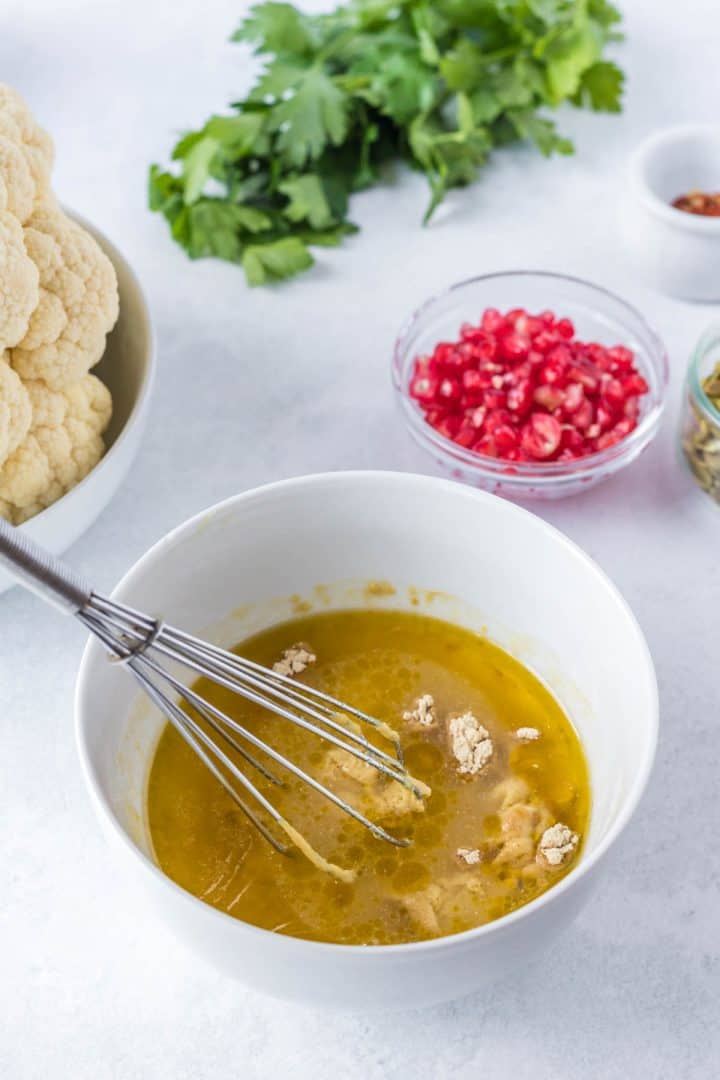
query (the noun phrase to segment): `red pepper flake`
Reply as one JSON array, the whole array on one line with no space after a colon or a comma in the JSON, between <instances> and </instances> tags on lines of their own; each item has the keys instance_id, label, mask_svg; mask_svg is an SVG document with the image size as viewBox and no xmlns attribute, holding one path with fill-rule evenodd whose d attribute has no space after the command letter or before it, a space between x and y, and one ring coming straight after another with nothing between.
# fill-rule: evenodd
<instances>
[{"instance_id":1,"label":"red pepper flake","mask_svg":"<svg viewBox=\"0 0 720 1080\"><path fill-rule=\"evenodd\" d=\"M636 366L633 351L621 345L609 347L577 340L572 322L546 311L536 317L517 307L504 315L495 309L486 309L478 326L463 324L458 341L438 343L430 356L416 357L408 389L430 425L443 436L470 450L510 462L564 461L580 458L617 444L635 429L640 412L640 400L650 389Z\"/></svg>"},{"instance_id":2,"label":"red pepper flake","mask_svg":"<svg viewBox=\"0 0 720 1080\"><path fill-rule=\"evenodd\" d=\"M672 203L673 207L684 212L697 215L711 217L720 217L720 192L712 193L705 193L696 189L676 198Z\"/></svg>"}]
</instances>

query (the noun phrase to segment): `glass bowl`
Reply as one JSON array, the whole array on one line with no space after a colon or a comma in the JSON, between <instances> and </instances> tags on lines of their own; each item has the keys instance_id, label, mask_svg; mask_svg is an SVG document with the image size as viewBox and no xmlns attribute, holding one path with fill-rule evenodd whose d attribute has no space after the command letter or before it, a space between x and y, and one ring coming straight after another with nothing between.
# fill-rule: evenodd
<instances>
[{"instance_id":1,"label":"glass bowl","mask_svg":"<svg viewBox=\"0 0 720 1080\"><path fill-rule=\"evenodd\" d=\"M715 369L720 361L720 323L715 323L703 334L691 358L686 379L685 396L681 416L681 446L685 461L699 486L716 502L720 504L720 412L703 388L703 382Z\"/></svg>"},{"instance_id":2,"label":"glass bowl","mask_svg":"<svg viewBox=\"0 0 720 1080\"><path fill-rule=\"evenodd\" d=\"M668 380L668 361L663 343L656 332L633 307L605 289L574 277L539 271L511 271L476 277L456 284L443 293L426 301L404 324L395 343L392 364L393 383L403 417L413 438L454 478L492 492L516 498L556 498L584 491L629 464L646 448L659 430ZM570 461L532 463L503 461L458 445L433 429L408 391L416 357L431 353L437 342L456 340L462 323L477 323L486 307L504 311L521 306L532 313L548 310L573 321L577 338L610 346L621 344L633 350L637 367L648 383L649 391L642 399L637 427L623 440L610 448Z\"/></svg>"}]
</instances>

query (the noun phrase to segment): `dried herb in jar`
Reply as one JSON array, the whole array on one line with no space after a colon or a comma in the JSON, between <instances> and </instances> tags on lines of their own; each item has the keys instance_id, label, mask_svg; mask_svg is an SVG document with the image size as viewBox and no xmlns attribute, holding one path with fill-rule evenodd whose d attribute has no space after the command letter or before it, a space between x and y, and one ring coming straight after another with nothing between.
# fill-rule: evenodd
<instances>
[{"instance_id":1,"label":"dried herb in jar","mask_svg":"<svg viewBox=\"0 0 720 1080\"><path fill-rule=\"evenodd\" d=\"M685 457L700 487L720 504L720 361L711 373L702 380L702 387L711 404L718 412L718 420L711 420L691 392L688 397L689 409L684 428L682 446Z\"/></svg>"}]
</instances>

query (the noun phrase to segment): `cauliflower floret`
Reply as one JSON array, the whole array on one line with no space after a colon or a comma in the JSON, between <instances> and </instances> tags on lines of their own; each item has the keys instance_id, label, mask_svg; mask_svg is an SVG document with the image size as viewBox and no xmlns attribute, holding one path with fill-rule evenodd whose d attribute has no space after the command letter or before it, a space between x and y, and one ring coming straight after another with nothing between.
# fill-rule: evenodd
<instances>
[{"instance_id":1,"label":"cauliflower floret","mask_svg":"<svg viewBox=\"0 0 720 1080\"><path fill-rule=\"evenodd\" d=\"M0 171L0 354L4 349L14 347L26 334L31 316L39 303L39 272L26 249L22 227L18 220L8 209L8 197L7 188Z\"/></svg>"},{"instance_id":2,"label":"cauliflower floret","mask_svg":"<svg viewBox=\"0 0 720 1080\"><path fill-rule=\"evenodd\" d=\"M100 459L104 451L102 435L110 420L112 405L109 391L95 376L86 375L69 389L61 392L51 390L41 382L25 383L32 408L32 422L28 434L0 468L0 514L15 524L20 524L51 504L82 480Z\"/></svg>"},{"instance_id":3,"label":"cauliflower floret","mask_svg":"<svg viewBox=\"0 0 720 1080\"><path fill-rule=\"evenodd\" d=\"M9 86L0 83L0 136L14 145L23 157L28 182L23 186L30 193L29 208L27 202L20 204L26 208L17 214L22 224L32 211L33 203L41 200L49 192L50 176L54 155L52 139L35 120L21 96ZM0 173L3 166L0 162Z\"/></svg>"},{"instance_id":4,"label":"cauliflower floret","mask_svg":"<svg viewBox=\"0 0 720 1080\"><path fill-rule=\"evenodd\" d=\"M7 210L22 224L29 218L33 210L36 194L35 185L28 162L20 146L2 133L2 122L0 113L0 174L5 184L7 195Z\"/></svg>"},{"instance_id":5,"label":"cauliflower floret","mask_svg":"<svg viewBox=\"0 0 720 1080\"><path fill-rule=\"evenodd\" d=\"M26 389L17 375L0 355L0 466L24 439L30 429L32 414L30 398Z\"/></svg>"},{"instance_id":6,"label":"cauliflower floret","mask_svg":"<svg viewBox=\"0 0 720 1080\"><path fill-rule=\"evenodd\" d=\"M113 266L92 237L48 201L35 209L26 226L24 236L27 253L38 268L40 276L40 294L25 335L11 352L11 364L24 380L41 380L54 390L67 388L88 372L102 358L107 333L111 330L118 316L117 282Z\"/></svg>"}]
</instances>

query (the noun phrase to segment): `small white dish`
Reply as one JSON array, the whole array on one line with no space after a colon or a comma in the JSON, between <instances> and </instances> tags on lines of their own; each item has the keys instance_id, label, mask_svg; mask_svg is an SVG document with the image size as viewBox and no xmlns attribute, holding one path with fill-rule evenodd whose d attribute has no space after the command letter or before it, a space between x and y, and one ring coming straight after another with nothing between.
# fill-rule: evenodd
<instances>
[{"instance_id":1,"label":"small white dish","mask_svg":"<svg viewBox=\"0 0 720 1080\"><path fill-rule=\"evenodd\" d=\"M720 218L705 217L688 213L672 206L673 200L693 190L720 192L720 125L683 125L660 131L642 142L631 159L629 197L624 200L623 229L640 271L652 286L665 293L682 299L711 302L720 300Z\"/></svg>"},{"instance_id":2,"label":"small white dish","mask_svg":"<svg viewBox=\"0 0 720 1080\"><path fill-rule=\"evenodd\" d=\"M93 236L113 264L117 275L119 294L119 318L109 336L102 360L92 371L109 387L113 400L113 416L105 436L106 452L99 462L83 480L53 504L20 526L20 530L53 554L62 554L95 521L119 488L136 456L144 429L155 372L155 340L147 303L138 279L121 253L97 228L67 207L65 212ZM10 575L0 571L0 595L17 583Z\"/></svg>"},{"instance_id":3,"label":"small white dish","mask_svg":"<svg viewBox=\"0 0 720 1080\"><path fill-rule=\"evenodd\" d=\"M151 709L141 707L133 680L92 641L85 650L76 688L76 733L85 779L102 825L149 894L160 918L206 958L255 989L315 1006L362 1009L411 1008L460 997L520 970L565 931L601 878L608 854L631 817L647 783L655 752L658 706L655 673L645 640L628 606L602 571L573 543L541 519L507 501L450 481L411 474L364 472L300 477L247 492L205 511L173 531L146 553L120 583L113 596L227 647L248 634L291 617L299 595L320 609L379 606L426 611L486 634L537 673L568 711L581 737L590 766L593 800L591 825L578 864L553 889L504 918L465 933L419 943L373 947L325 944L277 934L243 923L195 898L169 879L156 864L144 822L147 774L164 720ZM373 580L393 583L396 593L369 598L366 585Z\"/></svg>"}]
</instances>

